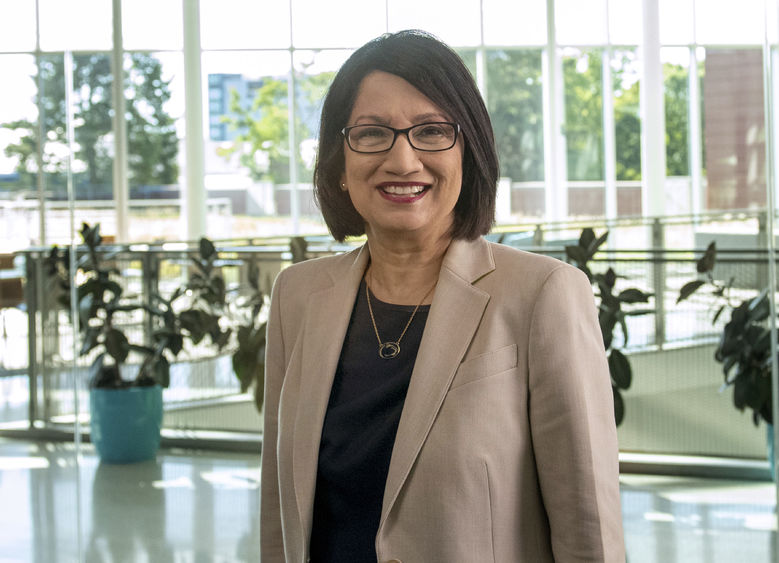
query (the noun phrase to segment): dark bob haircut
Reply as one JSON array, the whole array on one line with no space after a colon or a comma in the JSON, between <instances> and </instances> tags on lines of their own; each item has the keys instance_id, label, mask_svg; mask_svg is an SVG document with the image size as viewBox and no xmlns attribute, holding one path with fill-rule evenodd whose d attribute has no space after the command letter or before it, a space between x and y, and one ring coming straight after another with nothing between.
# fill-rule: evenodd
<instances>
[{"instance_id":1,"label":"dark bob haircut","mask_svg":"<svg viewBox=\"0 0 779 563\"><path fill-rule=\"evenodd\" d=\"M464 144L461 193L455 207L451 236L456 239L474 239L489 232L494 220L498 163L492 127L487 110L473 78L460 57L448 46L430 34L415 29L379 36L356 50L338 71L325 97L321 117L318 150L314 174L314 194L332 236L340 242L349 236L359 236L365 233L365 223L352 204L349 194L340 188L340 180L345 167L344 142L341 130L347 125L362 80L373 71L384 71L404 79L427 97L461 127Z\"/></svg>"}]
</instances>

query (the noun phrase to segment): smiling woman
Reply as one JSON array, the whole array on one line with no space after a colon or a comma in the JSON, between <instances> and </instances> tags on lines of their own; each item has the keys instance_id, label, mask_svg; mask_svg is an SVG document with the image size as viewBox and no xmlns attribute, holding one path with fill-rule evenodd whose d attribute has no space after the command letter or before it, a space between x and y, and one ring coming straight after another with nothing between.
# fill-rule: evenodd
<instances>
[{"instance_id":1,"label":"smiling woman","mask_svg":"<svg viewBox=\"0 0 779 563\"><path fill-rule=\"evenodd\" d=\"M285 268L274 284L267 336L261 507L262 558L263 562L422 561L470 562L491 561L539 562L570 559L615 562L624 560L618 481L617 445L610 380L592 292L585 275L565 263L485 241L494 217L498 166L491 123L477 87L461 59L449 47L425 32L406 31L379 37L357 50L338 71L323 104L314 188L328 227L336 239L366 234L367 244L352 252Z\"/></svg>"}]
</instances>

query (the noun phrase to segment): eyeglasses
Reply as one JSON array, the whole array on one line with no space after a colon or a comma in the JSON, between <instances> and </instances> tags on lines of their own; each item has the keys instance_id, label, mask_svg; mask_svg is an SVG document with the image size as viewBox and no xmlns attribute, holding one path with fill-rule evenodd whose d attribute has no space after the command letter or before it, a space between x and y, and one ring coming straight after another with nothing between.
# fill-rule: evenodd
<instances>
[{"instance_id":1,"label":"eyeglasses","mask_svg":"<svg viewBox=\"0 0 779 563\"><path fill-rule=\"evenodd\" d=\"M403 129L398 129L384 125L370 124L345 127L341 132L345 137L347 144L352 151L359 153L376 153L388 151L393 147L398 136L402 134L406 136L411 147L417 150L429 152L445 151L455 146L460 128L458 124L450 122L429 122L416 125Z\"/></svg>"}]
</instances>

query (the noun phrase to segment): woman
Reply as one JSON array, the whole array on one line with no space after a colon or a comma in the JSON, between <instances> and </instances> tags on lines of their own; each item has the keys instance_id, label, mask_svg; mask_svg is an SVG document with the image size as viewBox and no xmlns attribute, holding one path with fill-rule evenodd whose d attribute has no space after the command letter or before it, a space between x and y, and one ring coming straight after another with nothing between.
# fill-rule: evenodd
<instances>
[{"instance_id":1,"label":"woman","mask_svg":"<svg viewBox=\"0 0 779 563\"><path fill-rule=\"evenodd\" d=\"M624 557L618 482L617 444L608 371L590 285L583 273L560 261L487 242L483 237L493 222L498 167L489 117L468 69L451 49L423 32L410 31L382 36L356 51L336 75L323 105L315 180L316 196L334 239L365 234L368 242L356 251L285 268L274 284L268 328L261 512L263 563L397 561L406 563L465 562L623 561Z\"/></svg>"}]
</instances>

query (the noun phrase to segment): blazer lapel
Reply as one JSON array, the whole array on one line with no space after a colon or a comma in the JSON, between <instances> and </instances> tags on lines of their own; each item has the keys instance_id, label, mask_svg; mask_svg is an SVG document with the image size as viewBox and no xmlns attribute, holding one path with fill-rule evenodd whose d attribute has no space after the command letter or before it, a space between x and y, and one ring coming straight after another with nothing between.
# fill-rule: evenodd
<instances>
[{"instance_id":1,"label":"blazer lapel","mask_svg":"<svg viewBox=\"0 0 779 563\"><path fill-rule=\"evenodd\" d=\"M369 256L368 247L363 247L347 268L337 267L330 273L334 285L309 295L303 327L300 368L300 391L295 421L293 455L293 480L304 543L310 536L319 448L324 418L344 338L352 312L353 305Z\"/></svg>"},{"instance_id":2,"label":"blazer lapel","mask_svg":"<svg viewBox=\"0 0 779 563\"><path fill-rule=\"evenodd\" d=\"M385 489L380 527L383 525L440 409L455 373L460 364L477 329L489 299L489 295L473 286L474 282L494 269L494 261L487 241L481 238L474 241L452 241L444 260L410 383L395 441Z\"/></svg>"}]
</instances>

